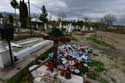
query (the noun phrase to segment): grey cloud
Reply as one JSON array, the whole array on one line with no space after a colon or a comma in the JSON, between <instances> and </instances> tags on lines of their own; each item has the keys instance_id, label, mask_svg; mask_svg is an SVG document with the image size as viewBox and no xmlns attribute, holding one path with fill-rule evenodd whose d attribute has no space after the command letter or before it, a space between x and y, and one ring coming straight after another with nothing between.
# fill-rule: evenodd
<instances>
[{"instance_id":1,"label":"grey cloud","mask_svg":"<svg viewBox=\"0 0 125 83\"><path fill-rule=\"evenodd\" d=\"M40 12L40 8L42 5L46 5L47 9L49 12L50 13L57 15L60 13L65 13L68 18L74 17L81 18L85 16L91 17L92 18L101 17L105 15L106 14L113 14L120 17L120 16L124 16L125 14L125 0L31 0L31 3L32 3L37 6L39 7L36 7L31 4L31 8L31 12L34 12L39 13ZM3 0L5 1L0 0L1 1L0 6L0 10L3 11L8 11L8 10L13 12L13 10L9 4L9 1L11 0ZM3 5L4 4L6 5Z\"/></svg>"}]
</instances>

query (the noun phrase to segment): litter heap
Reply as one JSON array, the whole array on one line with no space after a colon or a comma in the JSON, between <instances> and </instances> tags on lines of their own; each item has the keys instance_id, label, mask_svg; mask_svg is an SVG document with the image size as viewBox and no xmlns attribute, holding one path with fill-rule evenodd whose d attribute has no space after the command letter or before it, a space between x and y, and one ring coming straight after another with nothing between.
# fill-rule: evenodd
<instances>
[{"instance_id":1,"label":"litter heap","mask_svg":"<svg viewBox=\"0 0 125 83\"><path fill-rule=\"evenodd\" d=\"M83 79L84 80L82 76L86 77L86 75L88 71L88 64L91 63L91 58L90 56L92 52L92 49L88 46L72 44L65 44L63 45L62 45L58 47L53 51L48 54L48 57L49 61L46 66L42 67L44 68L41 67L42 74L42 78L37 78L37 82L35 81L34 83L61 83L83 83ZM45 67L46 69L43 74L43 70ZM38 79L40 79L40 81L38 82ZM49 80L50 82L47 81ZM46 78L46 82L45 80ZM44 79L44 82L43 81Z\"/></svg>"}]
</instances>

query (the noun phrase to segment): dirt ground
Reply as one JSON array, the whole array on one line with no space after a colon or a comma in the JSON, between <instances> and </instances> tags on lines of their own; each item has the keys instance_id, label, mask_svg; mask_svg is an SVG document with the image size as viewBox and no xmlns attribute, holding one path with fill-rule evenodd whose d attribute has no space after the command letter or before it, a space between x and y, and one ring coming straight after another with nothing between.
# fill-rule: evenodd
<instances>
[{"instance_id":1,"label":"dirt ground","mask_svg":"<svg viewBox=\"0 0 125 83\"><path fill-rule=\"evenodd\" d=\"M100 39L113 46L118 50L119 50L124 53L122 54L125 55L125 34L120 34L108 32L103 32L99 31L97 32L96 33L97 37Z\"/></svg>"},{"instance_id":2,"label":"dirt ground","mask_svg":"<svg viewBox=\"0 0 125 83\"><path fill-rule=\"evenodd\" d=\"M93 47L93 52L98 56L92 56L92 59L98 61L102 62L104 64L106 71L105 71L101 73L100 72L100 76L104 79L108 81L104 82L99 82L102 83L125 83L125 35L113 33L107 32L98 32L94 33L90 33L85 36L80 35L76 34L71 35L77 39L78 40L72 41L72 42L88 45L92 47ZM94 34L96 34L96 39L103 41L108 44L115 48L116 49L111 48L107 46L103 47L104 46L100 47L99 47L88 41L88 38L92 36Z\"/></svg>"}]
</instances>

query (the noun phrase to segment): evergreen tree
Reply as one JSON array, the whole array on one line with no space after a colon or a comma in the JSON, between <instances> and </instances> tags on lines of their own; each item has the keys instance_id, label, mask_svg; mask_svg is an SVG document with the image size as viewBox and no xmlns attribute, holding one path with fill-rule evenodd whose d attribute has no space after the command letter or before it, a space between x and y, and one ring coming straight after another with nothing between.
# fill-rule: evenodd
<instances>
[{"instance_id":1,"label":"evergreen tree","mask_svg":"<svg viewBox=\"0 0 125 83\"><path fill-rule=\"evenodd\" d=\"M48 15L48 13L47 13L45 5L43 5L43 7L41 9L42 13L41 13L39 18L44 24L44 29L48 21L47 17Z\"/></svg>"},{"instance_id":2,"label":"evergreen tree","mask_svg":"<svg viewBox=\"0 0 125 83\"><path fill-rule=\"evenodd\" d=\"M3 18L3 16L0 12L0 18Z\"/></svg>"},{"instance_id":3,"label":"evergreen tree","mask_svg":"<svg viewBox=\"0 0 125 83\"><path fill-rule=\"evenodd\" d=\"M42 10L41 8L42 14L41 13L39 19L45 23L47 23L48 19L47 20L48 13L47 13L45 5L43 5Z\"/></svg>"},{"instance_id":4,"label":"evergreen tree","mask_svg":"<svg viewBox=\"0 0 125 83\"><path fill-rule=\"evenodd\" d=\"M26 27L28 23L28 18L29 20L28 15L28 9L26 3L23 1L25 0L21 1L20 0L20 5L19 9L20 17L21 27L26 28Z\"/></svg>"},{"instance_id":5,"label":"evergreen tree","mask_svg":"<svg viewBox=\"0 0 125 83\"><path fill-rule=\"evenodd\" d=\"M16 0L12 0L10 3L13 8L17 9L19 6L17 1Z\"/></svg>"},{"instance_id":6,"label":"evergreen tree","mask_svg":"<svg viewBox=\"0 0 125 83\"><path fill-rule=\"evenodd\" d=\"M16 20L16 9L20 8L19 7L19 5L17 1L16 0L12 0L10 3L11 5L15 10L15 22Z\"/></svg>"},{"instance_id":7,"label":"evergreen tree","mask_svg":"<svg viewBox=\"0 0 125 83\"><path fill-rule=\"evenodd\" d=\"M9 23L12 24L13 24L14 20L13 16L11 15L9 15Z\"/></svg>"},{"instance_id":8,"label":"evergreen tree","mask_svg":"<svg viewBox=\"0 0 125 83\"><path fill-rule=\"evenodd\" d=\"M20 8L19 7L19 5L17 1L16 0L12 0L10 3L11 5L15 10L16 12L16 9Z\"/></svg>"},{"instance_id":9,"label":"evergreen tree","mask_svg":"<svg viewBox=\"0 0 125 83\"><path fill-rule=\"evenodd\" d=\"M0 12L0 24L2 24L2 20L3 16Z\"/></svg>"},{"instance_id":10,"label":"evergreen tree","mask_svg":"<svg viewBox=\"0 0 125 83\"><path fill-rule=\"evenodd\" d=\"M64 36L64 32L61 30L55 27L53 27L53 28L48 34L53 37L60 37Z\"/></svg>"}]
</instances>

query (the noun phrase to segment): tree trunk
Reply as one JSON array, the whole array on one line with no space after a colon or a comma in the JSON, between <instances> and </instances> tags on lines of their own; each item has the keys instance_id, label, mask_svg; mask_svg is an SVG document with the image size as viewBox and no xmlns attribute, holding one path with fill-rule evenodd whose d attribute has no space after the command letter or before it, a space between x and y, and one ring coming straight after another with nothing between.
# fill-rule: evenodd
<instances>
[{"instance_id":1,"label":"tree trunk","mask_svg":"<svg viewBox=\"0 0 125 83\"><path fill-rule=\"evenodd\" d=\"M17 30L17 26L16 15L16 7L15 10L15 17L14 21L15 27L15 32Z\"/></svg>"}]
</instances>

